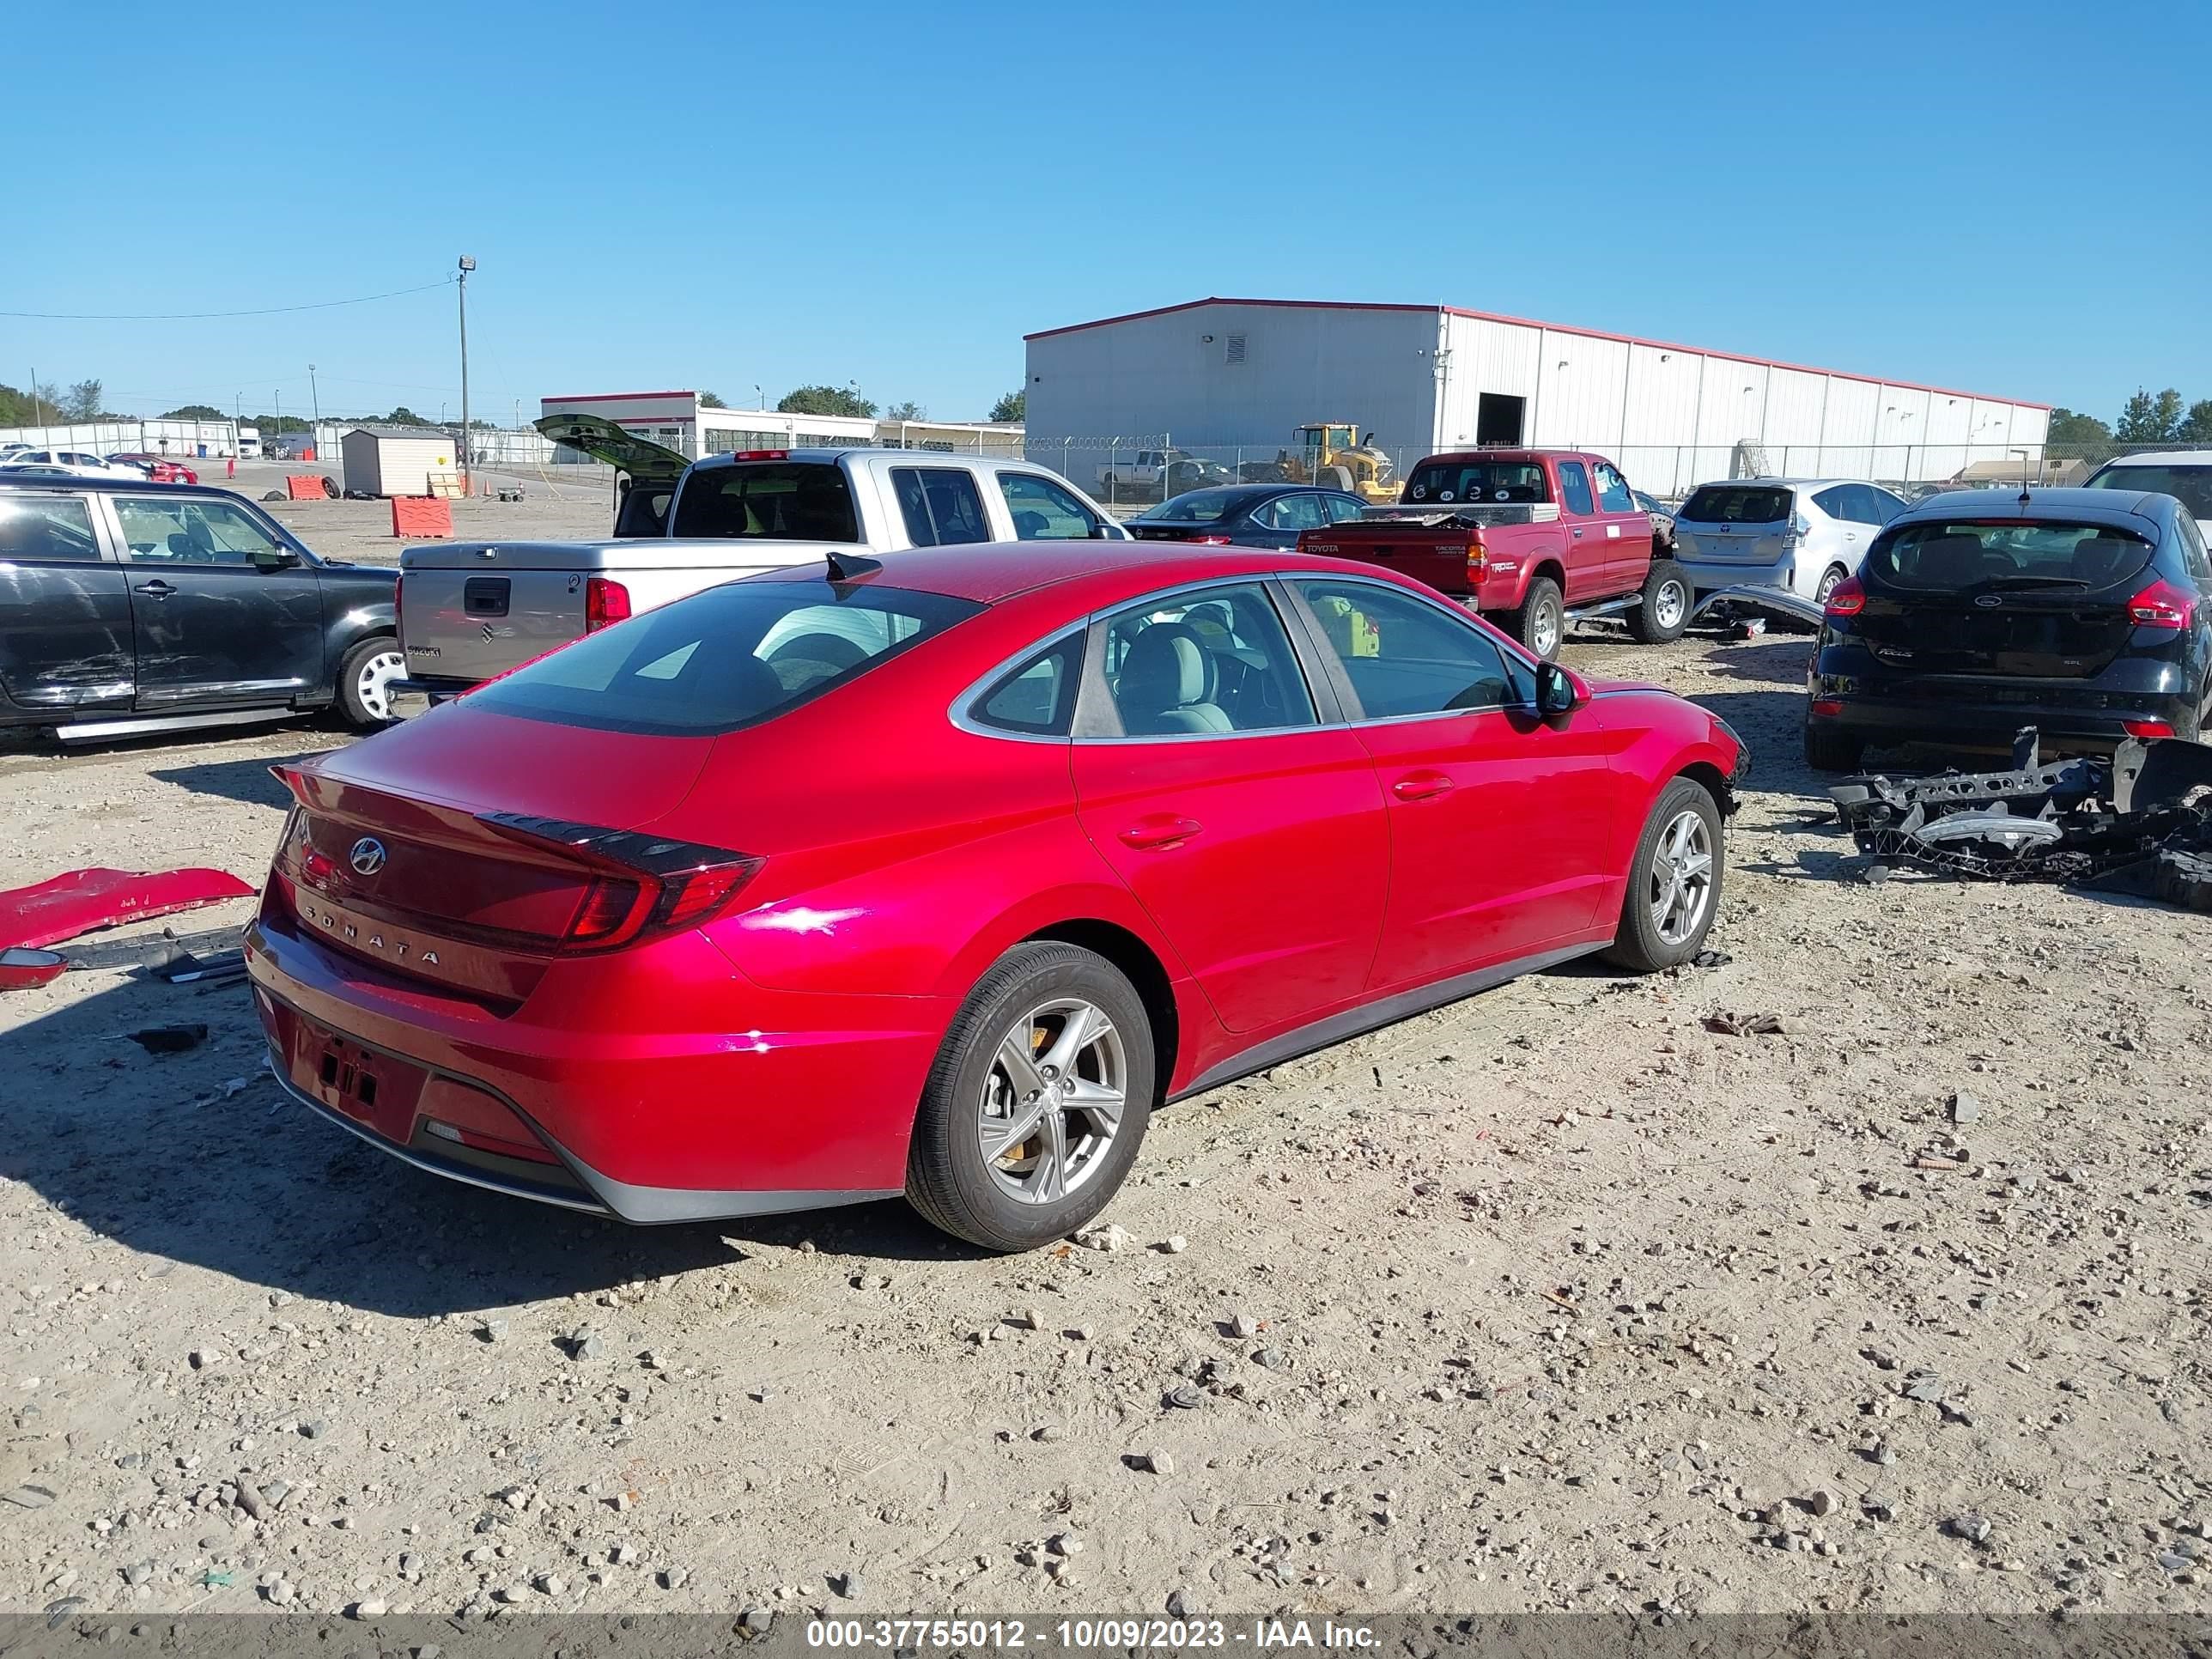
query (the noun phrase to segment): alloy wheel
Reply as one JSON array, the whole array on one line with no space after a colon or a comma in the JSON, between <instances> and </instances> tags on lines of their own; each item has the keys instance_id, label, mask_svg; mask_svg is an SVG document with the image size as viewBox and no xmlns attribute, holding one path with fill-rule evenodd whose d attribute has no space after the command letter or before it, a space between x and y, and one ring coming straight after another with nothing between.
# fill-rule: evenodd
<instances>
[{"instance_id":1,"label":"alloy wheel","mask_svg":"<svg viewBox=\"0 0 2212 1659\"><path fill-rule=\"evenodd\" d=\"M1121 1036L1105 1012L1089 1001L1068 997L1043 1003L1017 1021L999 1044L978 1104L977 1131L984 1164L1000 1189L1024 1204L1052 1204L1081 1189L1101 1168L1121 1125L1128 1085L1127 1055Z\"/></svg>"},{"instance_id":2,"label":"alloy wheel","mask_svg":"<svg viewBox=\"0 0 2212 1659\"><path fill-rule=\"evenodd\" d=\"M1711 836L1705 817L1694 809L1685 809L1668 823L1656 841L1650 867L1649 899L1655 929L1664 944L1675 946L1691 937L1702 922L1711 901L1713 861Z\"/></svg>"},{"instance_id":3,"label":"alloy wheel","mask_svg":"<svg viewBox=\"0 0 2212 1659\"><path fill-rule=\"evenodd\" d=\"M355 690L357 701L367 714L379 721L393 719L390 683L403 675L405 659L398 650L380 651L367 658L357 672Z\"/></svg>"}]
</instances>

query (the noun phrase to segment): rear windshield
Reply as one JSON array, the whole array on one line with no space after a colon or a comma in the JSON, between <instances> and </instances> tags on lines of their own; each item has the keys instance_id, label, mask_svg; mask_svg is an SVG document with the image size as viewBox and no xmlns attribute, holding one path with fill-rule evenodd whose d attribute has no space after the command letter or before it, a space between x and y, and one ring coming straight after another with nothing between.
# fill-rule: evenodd
<instances>
[{"instance_id":1,"label":"rear windshield","mask_svg":"<svg viewBox=\"0 0 2212 1659\"><path fill-rule=\"evenodd\" d=\"M1229 515L1246 498L1230 490L1198 490L1175 496L1135 516L1138 522L1212 523Z\"/></svg>"},{"instance_id":2,"label":"rear windshield","mask_svg":"<svg viewBox=\"0 0 2212 1659\"><path fill-rule=\"evenodd\" d=\"M552 723L655 735L690 736L723 732L764 721L855 680L867 671L983 609L975 602L927 592L853 584L841 589L825 580L733 582L687 597L559 650L468 694L469 705Z\"/></svg>"},{"instance_id":3,"label":"rear windshield","mask_svg":"<svg viewBox=\"0 0 2212 1659\"><path fill-rule=\"evenodd\" d=\"M755 462L694 470L683 483L676 508L675 536L679 538L774 538L854 544L861 539L850 488L841 467L829 463Z\"/></svg>"},{"instance_id":4,"label":"rear windshield","mask_svg":"<svg viewBox=\"0 0 2212 1659\"><path fill-rule=\"evenodd\" d=\"M2094 592L2136 578L2148 563L2154 550L2148 541L2109 526L2058 522L1920 522L1879 538L1865 561L1867 574L1890 587L1922 592L1995 591L2008 588L2076 588Z\"/></svg>"},{"instance_id":5,"label":"rear windshield","mask_svg":"<svg viewBox=\"0 0 2212 1659\"><path fill-rule=\"evenodd\" d=\"M1695 523L1744 524L1765 525L1785 520L1792 512L1792 493L1787 489L1771 487L1713 484L1699 487L1687 498L1676 518Z\"/></svg>"},{"instance_id":6,"label":"rear windshield","mask_svg":"<svg viewBox=\"0 0 2212 1659\"><path fill-rule=\"evenodd\" d=\"M1404 498L1407 501L1452 503L1546 503L1551 500L1543 465L1539 461L1432 462L1416 466L1408 481Z\"/></svg>"},{"instance_id":7,"label":"rear windshield","mask_svg":"<svg viewBox=\"0 0 2212 1659\"><path fill-rule=\"evenodd\" d=\"M2179 500L2193 519L2212 521L2212 464L2198 465L2112 465L2087 481L2087 487L2166 494Z\"/></svg>"}]
</instances>

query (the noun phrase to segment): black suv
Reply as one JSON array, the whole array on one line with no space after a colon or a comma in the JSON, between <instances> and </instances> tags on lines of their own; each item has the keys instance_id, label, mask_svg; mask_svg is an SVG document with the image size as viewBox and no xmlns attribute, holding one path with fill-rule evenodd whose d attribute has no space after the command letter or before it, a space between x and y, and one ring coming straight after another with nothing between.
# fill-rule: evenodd
<instances>
[{"instance_id":1,"label":"black suv","mask_svg":"<svg viewBox=\"0 0 2212 1659\"><path fill-rule=\"evenodd\" d=\"M1857 575L1838 585L1828 599L1809 672L1805 745L1808 763L1823 770L1856 770L1866 748L1914 740L1956 747L2008 748L2019 727L2037 726L2047 749L2106 751L2124 738L2200 737L2212 690L2212 562L2190 514L2168 495L2075 489L1945 492L1917 504L1887 525L1871 544Z\"/></svg>"},{"instance_id":2,"label":"black suv","mask_svg":"<svg viewBox=\"0 0 2212 1659\"><path fill-rule=\"evenodd\" d=\"M389 684L404 667L395 638L395 569L322 561L255 504L232 492L205 487L70 477L11 478L0 472L0 726L50 727L69 740L260 720L337 704L356 726L376 726L391 718Z\"/></svg>"}]
</instances>

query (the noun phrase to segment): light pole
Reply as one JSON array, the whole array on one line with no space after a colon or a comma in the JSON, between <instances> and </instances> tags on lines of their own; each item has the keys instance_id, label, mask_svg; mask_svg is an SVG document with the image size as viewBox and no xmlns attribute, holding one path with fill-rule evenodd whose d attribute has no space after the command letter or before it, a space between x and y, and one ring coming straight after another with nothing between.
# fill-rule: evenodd
<instances>
[{"instance_id":1,"label":"light pole","mask_svg":"<svg viewBox=\"0 0 2212 1659\"><path fill-rule=\"evenodd\" d=\"M764 410L764 398L761 386L757 382L755 386L756 396L756 411Z\"/></svg>"},{"instance_id":2,"label":"light pole","mask_svg":"<svg viewBox=\"0 0 2212 1659\"><path fill-rule=\"evenodd\" d=\"M457 451L460 461L465 495L470 492L468 365L465 302L465 285L467 275L476 269L477 262L472 256L461 255L458 263L457 289L458 292L461 380L461 434Z\"/></svg>"},{"instance_id":3,"label":"light pole","mask_svg":"<svg viewBox=\"0 0 2212 1659\"><path fill-rule=\"evenodd\" d=\"M283 449L283 433L281 399L281 388L272 392L274 402L273 428L280 452Z\"/></svg>"},{"instance_id":4,"label":"light pole","mask_svg":"<svg viewBox=\"0 0 2212 1659\"><path fill-rule=\"evenodd\" d=\"M310 374L313 424L310 436L310 447L315 447L319 441L319 390L316 380L316 366L311 362L307 367Z\"/></svg>"}]
</instances>

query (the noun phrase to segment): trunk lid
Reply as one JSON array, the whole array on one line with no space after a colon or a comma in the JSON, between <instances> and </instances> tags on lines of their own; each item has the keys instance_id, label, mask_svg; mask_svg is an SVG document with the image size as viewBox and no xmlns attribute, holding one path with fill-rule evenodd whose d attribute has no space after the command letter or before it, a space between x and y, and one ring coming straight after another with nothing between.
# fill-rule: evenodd
<instances>
[{"instance_id":1,"label":"trunk lid","mask_svg":"<svg viewBox=\"0 0 2212 1659\"><path fill-rule=\"evenodd\" d=\"M1674 519L1678 557L1699 562L1773 565L1788 551L1795 507L1794 493L1787 486L1737 483L1704 485L1692 491Z\"/></svg>"},{"instance_id":2,"label":"trunk lid","mask_svg":"<svg viewBox=\"0 0 2212 1659\"><path fill-rule=\"evenodd\" d=\"M1866 599L1852 629L1881 661L1903 672L2063 679L2100 673L2128 643L2140 621L2130 604L2154 578L2149 543L2110 526L2010 518L1913 524L1877 540L1861 572Z\"/></svg>"},{"instance_id":3,"label":"trunk lid","mask_svg":"<svg viewBox=\"0 0 2212 1659\"><path fill-rule=\"evenodd\" d=\"M545 728L536 722L471 708L465 700L282 775L297 802L271 877L306 933L337 951L498 1005L526 998L562 940L599 915L618 915L643 884L591 858L569 855L544 833L546 824L630 830L670 813L690 792L713 747L712 737L669 738L563 727L559 735L562 765L545 766Z\"/></svg>"},{"instance_id":4,"label":"trunk lid","mask_svg":"<svg viewBox=\"0 0 2212 1659\"><path fill-rule=\"evenodd\" d=\"M554 441L576 450L629 475L639 484L672 485L690 462L679 453L632 434L617 424L602 417L580 414L558 414L542 417L533 423L538 432Z\"/></svg>"}]
</instances>

